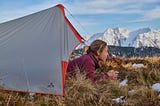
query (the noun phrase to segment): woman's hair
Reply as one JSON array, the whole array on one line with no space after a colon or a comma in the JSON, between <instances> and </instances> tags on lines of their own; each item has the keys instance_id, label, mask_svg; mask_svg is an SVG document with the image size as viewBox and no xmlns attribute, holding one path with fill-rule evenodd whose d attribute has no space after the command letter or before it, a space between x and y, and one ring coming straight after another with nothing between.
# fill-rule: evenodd
<instances>
[{"instance_id":1,"label":"woman's hair","mask_svg":"<svg viewBox=\"0 0 160 106\"><path fill-rule=\"evenodd\" d=\"M99 51L102 52L103 50L107 45L107 43L101 40L96 40L94 41L93 41L86 52L88 53L92 53L96 54L98 50Z\"/></svg>"}]
</instances>

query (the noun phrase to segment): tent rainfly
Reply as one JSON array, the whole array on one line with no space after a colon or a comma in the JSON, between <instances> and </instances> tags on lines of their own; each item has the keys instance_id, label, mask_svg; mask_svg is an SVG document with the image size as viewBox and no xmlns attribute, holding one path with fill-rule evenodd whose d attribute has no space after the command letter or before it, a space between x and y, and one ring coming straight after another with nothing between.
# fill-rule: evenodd
<instances>
[{"instance_id":1,"label":"tent rainfly","mask_svg":"<svg viewBox=\"0 0 160 106\"><path fill-rule=\"evenodd\" d=\"M65 15L64 6L60 4L51 8L20 18L3 23L0 24L0 89L7 90L22 92L42 93L45 94L64 95L64 84L66 69L68 64L68 60L71 53L76 46L77 45L82 42L82 38L69 21Z\"/></svg>"}]
</instances>

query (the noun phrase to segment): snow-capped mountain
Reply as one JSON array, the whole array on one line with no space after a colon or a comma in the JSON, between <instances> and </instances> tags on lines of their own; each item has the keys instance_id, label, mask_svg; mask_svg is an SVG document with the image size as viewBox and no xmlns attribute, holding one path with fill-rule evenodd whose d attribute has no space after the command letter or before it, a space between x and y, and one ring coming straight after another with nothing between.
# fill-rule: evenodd
<instances>
[{"instance_id":1,"label":"snow-capped mountain","mask_svg":"<svg viewBox=\"0 0 160 106\"><path fill-rule=\"evenodd\" d=\"M105 33L99 33L95 34L88 39L85 43L88 45L93 41L96 39L100 39L106 41L108 45L122 46L125 47L140 47L144 46L153 47L159 47L160 49L160 30L157 30L148 28L144 28L133 31L129 30L125 28L107 28L109 29L105 29L107 30L103 32Z\"/></svg>"}]
</instances>

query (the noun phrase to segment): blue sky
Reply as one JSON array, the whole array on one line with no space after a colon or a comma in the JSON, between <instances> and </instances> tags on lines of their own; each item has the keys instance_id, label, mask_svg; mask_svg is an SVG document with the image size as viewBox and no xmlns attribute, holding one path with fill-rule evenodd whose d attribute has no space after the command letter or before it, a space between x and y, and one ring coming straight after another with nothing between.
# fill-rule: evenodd
<instances>
[{"instance_id":1,"label":"blue sky","mask_svg":"<svg viewBox=\"0 0 160 106\"><path fill-rule=\"evenodd\" d=\"M64 5L65 6L67 10L69 10L73 17L67 12L67 16L71 22L76 28L78 31L83 37L89 35L87 34L92 34L96 33L103 32L108 28L117 28L115 27L127 28L131 30L135 30L140 28L149 27L155 29L160 29L160 0L0 0L0 23L24 16L38 11L46 9L60 3Z\"/></svg>"}]
</instances>

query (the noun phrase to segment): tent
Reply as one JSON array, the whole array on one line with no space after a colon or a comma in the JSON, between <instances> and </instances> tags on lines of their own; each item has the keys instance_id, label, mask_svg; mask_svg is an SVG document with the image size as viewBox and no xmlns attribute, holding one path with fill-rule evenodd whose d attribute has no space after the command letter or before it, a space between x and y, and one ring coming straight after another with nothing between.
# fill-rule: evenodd
<instances>
[{"instance_id":1,"label":"tent","mask_svg":"<svg viewBox=\"0 0 160 106\"><path fill-rule=\"evenodd\" d=\"M82 42L82 38L69 21L65 15L64 6L60 4L51 8L26 16L0 24L0 89L7 90L23 92L28 92L59 95L64 95L64 84L66 69L68 64L68 60L71 53L78 44Z\"/></svg>"}]
</instances>

